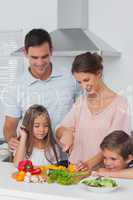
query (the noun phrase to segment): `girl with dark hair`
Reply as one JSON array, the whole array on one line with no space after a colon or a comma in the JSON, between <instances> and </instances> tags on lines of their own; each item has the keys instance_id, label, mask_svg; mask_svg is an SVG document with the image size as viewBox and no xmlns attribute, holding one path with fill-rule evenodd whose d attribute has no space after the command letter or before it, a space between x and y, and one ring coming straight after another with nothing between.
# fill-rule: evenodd
<instances>
[{"instance_id":1,"label":"girl with dark hair","mask_svg":"<svg viewBox=\"0 0 133 200\"><path fill-rule=\"evenodd\" d=\"M68 150L70 154L69 160L73 163L81 163L79 170L83 167L82 163L89 159L89 161L85 164L91 168L93 165L97 164L99 157L99 163L103 156L97 152L101 152L99 146L102 140L106 135L114 130L122 130L130 134L130 117L128 111L128 103L124 98L113 91L104 83L102 73L103 75L103 68L102 57L95 53L87 52L80 55L76 56L72 65L72 73L79 84L80 84L84 91L84 95L79 98L65 118L57 127L56 132L57 139L64 151Z\"/></svg>"},{"instance_id":2,"label":"girl with dark hair","mask_svg":"<svg viewBox=\"0 0 133 200\"><path fill-rule=\"evenodd\" d=\"M22 126L20 129L20 141L14 156L14 164L18 166L19 161L23 160L24 159L28 159L32 161L34 165L46 165L50 163L57 163L58 161L58 157L59 153L57 151L57 146L55 146L55 140L54 140L52 131L50 118L48 112L45 107L44 107L40 105L34 105L30 107L29 108L25 114L22 122Z\"/></svg>"}]
</instances>

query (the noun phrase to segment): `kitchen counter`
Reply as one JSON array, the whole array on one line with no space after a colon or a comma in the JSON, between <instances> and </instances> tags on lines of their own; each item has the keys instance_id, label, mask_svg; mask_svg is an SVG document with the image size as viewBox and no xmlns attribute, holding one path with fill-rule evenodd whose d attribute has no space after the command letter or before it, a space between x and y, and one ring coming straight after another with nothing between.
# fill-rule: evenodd
<instances>
[{"instance_id":1,"label":"kitchen counter","mask_svg":"<svg viewBox=\"0 0 133 200\"><path fill-rule=\"evenodd\" d=\"M17 182L13 179L11 178L11 174L16 171L16 170L12 163L2 162L0 162L0 199L5 200L18 200L16 199L23 200L67 200L86 200L102 200L107 198L109 200L126 200L127 198L131 200L133 196L133 180L127 180L119 179L118 182L120 186L121 187L116 190L108 193L94 193L87 190L87 188L82 185L78 184L78 185L67 186L63 186L56 184L40 183L36 184L32 183Z\"/></svg>"}]
</instances>

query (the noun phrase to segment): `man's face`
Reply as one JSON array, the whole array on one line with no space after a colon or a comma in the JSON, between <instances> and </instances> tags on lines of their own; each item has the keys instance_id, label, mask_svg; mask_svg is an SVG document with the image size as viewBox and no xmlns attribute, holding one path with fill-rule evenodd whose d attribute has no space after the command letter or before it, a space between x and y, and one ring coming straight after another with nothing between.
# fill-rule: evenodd
<instances>
[{"instance_id":1,"label":"man's face","mask_svg":"<svg viewBox=\"0 0 133 200\"><path fill-rule=\"evenodd\" d=\"M46 42L45 41L42 45L31 47L28 48L28 51L25 52L26 56L27 57L29 61L30 67L32 73L36 78L40 78L41 79L45 74L47 68L50 67L50 58L52 54L52 50L50 48L48 43Z\"/></svg>"}]
</instances>

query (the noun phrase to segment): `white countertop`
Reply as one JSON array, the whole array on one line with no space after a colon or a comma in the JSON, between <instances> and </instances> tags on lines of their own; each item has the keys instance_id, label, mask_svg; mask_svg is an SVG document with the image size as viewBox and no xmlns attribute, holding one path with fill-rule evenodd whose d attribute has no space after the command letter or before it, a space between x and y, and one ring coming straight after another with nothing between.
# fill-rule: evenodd
<instances>
[{"instance_id":1,"label":"white countertop","mask_svg":"<svg viewBox=\"0 0 133 200\"><path fill-rule=\"evenodd\" d=\"M127 200L127 198L130 200L133 198L133 180L118 180L120 187L119 189L109 193L94 193L87 190L86 187L80 186L82 185L63 186L56 184L51 184L45 183L41 184L41 183L37 184L31 183L17 182L11 178L11 174L16 171L12 163L2 162L0 162L0 199L5 200L18 200L16 199L23 200L66 200L64 199L71 200L86 200L102 200L107 198L109 200Z\"/></svg>"}]
</instances>

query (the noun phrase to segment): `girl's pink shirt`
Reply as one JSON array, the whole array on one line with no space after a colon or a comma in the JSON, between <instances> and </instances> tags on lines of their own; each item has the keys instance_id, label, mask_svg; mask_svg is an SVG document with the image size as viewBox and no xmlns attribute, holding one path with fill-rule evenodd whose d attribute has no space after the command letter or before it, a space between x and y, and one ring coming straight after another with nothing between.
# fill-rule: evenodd
<instances>
[{"instance_id":1,"label":"girl's pink shirt","mask_svg":"<svg viewBox=\"0 0 133 200\"><path fill-rule=\"evenodd\" d=\"M74 141L72 150L69 158L70 162L74 163L78 163L79 161L83 161L87 160L97 154L100 150L100 144L105 136L115 130L122 130L129 134L130 134L131 128L130 117L129 106L127 102L123 97L118 95L115 98L110 105L107 106L103 111L93 114L90 111L87 105L87 100L85 96L81 96L73 106L69 113L68 113L64 119L59 125L58 127L62 126L65 127L72 127L75 129L74 136ZM66 139L65 141L65 136L63 136L63 141L66 145L67 143Z\"/></svg>"}]
</instances>

